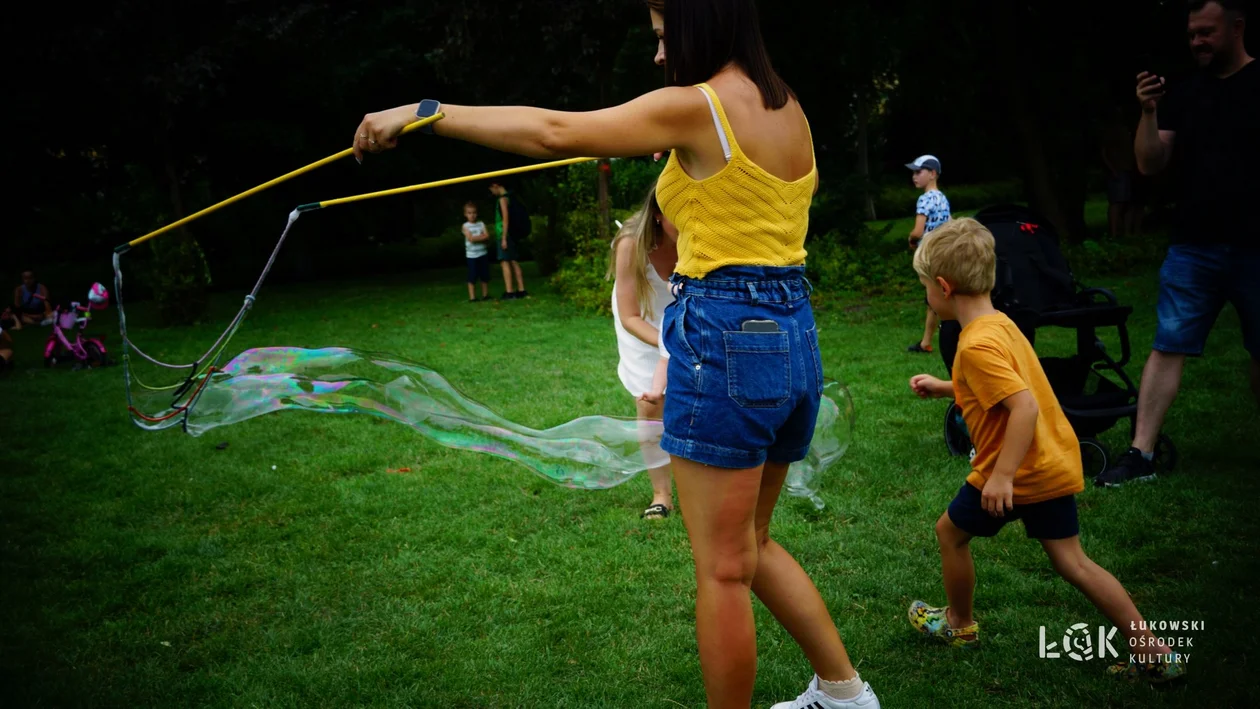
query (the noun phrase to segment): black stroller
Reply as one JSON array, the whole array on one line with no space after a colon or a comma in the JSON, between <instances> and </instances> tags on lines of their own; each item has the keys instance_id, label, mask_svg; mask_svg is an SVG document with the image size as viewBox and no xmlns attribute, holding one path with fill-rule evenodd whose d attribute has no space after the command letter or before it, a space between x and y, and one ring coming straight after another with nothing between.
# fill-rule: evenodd
<instances>
[{"instance_id":1,"label":"black stroller","mask_svg":"<svg viewBox=\"0 0 1260 709\"><path fill-rule=\"evenodd\" d=\"M1107 469L1111 451L1096 437L1115 426L1120 419L1129 419L1131 436L1136 423L1138 389L1123 369L1132 356L1126 323L1133 307L1121 304L1111 291L1101 288L1085 288L1076 282L1060 249L1059 238L1051 224L1026 207L1002 205L984 209L973 217L993 233L997 255L997 279L992 295L994 307L1011 318L1034 346L1037 329L1053 327L1076 330L1076 354L1066 357L1039 357L1039 361L1081 445L1084 473L1091 479ZM945 441L951 455L969 455L973 449L959 407L952 402L945 418ZM955 320L941 323L940 348L947 370L951 370L961 328ZM1171 470L1176 462L1176 450L1169 438L1161 433L1155 453L1155 465L1162 470ZM1113 358L1098 335L1099 328L1117 328L1121 350L1119 360Z\"/></svg>"}]
</instances>

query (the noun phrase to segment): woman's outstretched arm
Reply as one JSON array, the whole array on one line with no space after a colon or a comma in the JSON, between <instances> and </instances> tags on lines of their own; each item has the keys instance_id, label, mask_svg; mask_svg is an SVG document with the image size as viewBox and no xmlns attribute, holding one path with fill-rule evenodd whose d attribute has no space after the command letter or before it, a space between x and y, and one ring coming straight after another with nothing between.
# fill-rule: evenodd
<instances>
[{"instance_id":1,"label":"woman's outstretched arm","mask_svg":"<svg viewBox=\"0 0 1260 709\"><path fill-rule=\"evenodd\" d=\"M687 87L668 87L644 95L618 106L588 112L565 112L522 106L466 106L443 104L441 110L446 116L432 125L436 134L507 152L543 159L561 159L571 157L634 157L670 149L689 150L705 128L712 134L712 120L702 93ZM364 152L378 152L395 147L402 129L419 119L416 115L417 103L366 115L355 132L354 145L355 157L361 161Z\"/></svg>"}]
</instances>

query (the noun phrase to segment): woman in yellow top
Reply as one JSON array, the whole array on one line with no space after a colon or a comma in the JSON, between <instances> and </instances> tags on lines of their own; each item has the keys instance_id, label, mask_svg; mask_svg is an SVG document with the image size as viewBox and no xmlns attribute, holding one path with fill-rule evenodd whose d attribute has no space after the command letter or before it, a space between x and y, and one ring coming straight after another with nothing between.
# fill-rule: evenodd
<instances>
[{"instance_id":1,"label":"woman in yellow top","mask_svg":"<svg viewBox=\"0 0 1260 709\"><path fill-rule=\"evenodd\" d=\"M679 230L679 260L672 280L676 298L663 315L662 339L670 357L662 447L672 455L679 501L691 542L697 578L697 639L708 704L713 709L750 707L757 661L751 589L801 646L816 675L796 701L777 704L776 709L863 707L877 709L879 701L855 671L820 594L792 556L768 536L769 521L791 463L806 457L822 391L822 368L803 269L809 206L818 182L808 121L790 89L773 70L761 38L755 0L647 0L659 41L656 62L664 65L669 86L612 108L586 112L562 112L522 106L472 107L424 101L366 115L353 136L356 157L394 147L404 126L440 110L446 117L430 126L435 134L527 156L552 159L580 156L630 157L672 150L656 191L663 213Z\"/></svg>"}]
</instances>

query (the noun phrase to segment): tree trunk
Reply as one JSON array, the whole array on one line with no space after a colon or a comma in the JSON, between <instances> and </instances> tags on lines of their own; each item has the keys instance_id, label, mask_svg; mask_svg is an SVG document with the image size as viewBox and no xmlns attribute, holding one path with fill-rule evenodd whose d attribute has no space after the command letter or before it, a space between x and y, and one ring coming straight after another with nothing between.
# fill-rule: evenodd
<instances>
[{"instance_id":1,"label":"tree trunk","mask_svg":"<svg viewBox=\"0 0 1260 709\"><path fill-rule=\"evenodd\" d=\"M859 97L857 104L857 137L856 141L857 155L857 171L862 179L864 206L867 221L873 221L877 219L873 196L873 185L871 184L869 158L869 125L871 108L869 99L865 97Z\"/></svg>"}]
</instances>

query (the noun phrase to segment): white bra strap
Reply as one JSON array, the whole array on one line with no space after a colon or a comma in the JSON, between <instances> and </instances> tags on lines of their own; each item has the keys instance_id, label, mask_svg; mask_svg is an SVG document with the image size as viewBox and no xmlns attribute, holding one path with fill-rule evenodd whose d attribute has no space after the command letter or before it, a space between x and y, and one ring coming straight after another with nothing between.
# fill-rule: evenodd
<instances>
[{"instance_id":1,"label":"white bra strap","mask_svg":"<svg viewBox=\"0 0 1260 709\"><path fill-rule=\"evenodd\" d=\"M725 159L728 163L732 157L732 151L720 118L711 96L701 87L697 87L705 97L709 105L716 130L724 152Z\"/></svg>"}]
</instances>

